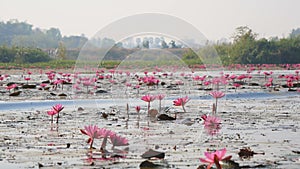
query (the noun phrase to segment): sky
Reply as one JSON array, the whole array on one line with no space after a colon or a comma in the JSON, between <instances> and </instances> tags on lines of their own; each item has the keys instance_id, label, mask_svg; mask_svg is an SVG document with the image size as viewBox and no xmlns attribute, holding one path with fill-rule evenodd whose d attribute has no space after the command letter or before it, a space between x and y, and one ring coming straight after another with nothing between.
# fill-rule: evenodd
<instances>
[{"instance_id":1,"label":"sky","mask_svg":"<svg viewBox=\"0 0 300 169\"><path fill-rule=\"evenodd\" d=\"M24 21L37 27L44 29L48 29L52 27L59 28L62 34L67 36L72 35L79 35L83 34L89 38L93 37L96 33L104 27L124 17L144 13L157 13L166 14L177 17L191 24L195 27L209 40L219 40L223 38L230 39L238 26L247 26L262 37L270 38L275 36L282 37L287 37L292 29L300 28L300 12L299 8L300 4L300 0L0 0L0 21L7 21L11 19L17 19L20 21Z\"/></svg>"}]
</instances>

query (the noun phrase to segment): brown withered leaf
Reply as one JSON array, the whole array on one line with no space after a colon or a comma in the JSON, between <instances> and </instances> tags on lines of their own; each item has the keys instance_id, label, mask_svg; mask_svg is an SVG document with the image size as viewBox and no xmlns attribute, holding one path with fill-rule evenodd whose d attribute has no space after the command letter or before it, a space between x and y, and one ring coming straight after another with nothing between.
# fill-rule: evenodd
<instances>
[{"instance_id":1,"label":"brown withered leaf","mask_svg":"<svg viewBox=\"0 0 300 169\"><path fill-rule=\"evenodd\" d=\"M244 159L250 158L255 154L259 154L263 155L266 153L262 152L255 152L250 149L250 147L246 147L239 150L241 151L237 154L241 157L239 158L246 158Z\"/></svg>"},{"instance_id":2,"label":"brown withered leaf","mask_svg":"<svg viewBox=\"0 0 300 169\"><path fill-rule=\"evenodd\" d=\"M255 154L254 151L251 150L250 147L246 147L241 149L240 150L238 154L240 158L249 158L253 156Z\"/></svg>"}]
</instances>

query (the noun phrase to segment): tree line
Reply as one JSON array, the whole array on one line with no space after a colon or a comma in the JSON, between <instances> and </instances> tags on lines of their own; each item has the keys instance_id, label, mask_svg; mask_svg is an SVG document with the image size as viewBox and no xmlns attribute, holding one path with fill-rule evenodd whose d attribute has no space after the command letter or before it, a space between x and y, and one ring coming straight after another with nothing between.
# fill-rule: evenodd
<instances>
[{"instance_id":1,"label":"tree line","mask_svg":"<svg viewBox=\"0 0 300 169\"><path fill-rule=\"evenodd\" d=\"M168 43L162 38L152 37L136 38L134 43L122 42L116 42L112 39L106 38L90 39L90 42L99 47L113 46L113 48L109 51L105 57L106 60L122 60L128 55L143 48L159 48L170 51L185 61L193 61L200 64L199 57L208 59L217 53L223 64L260 64L264 63L269 64L300 63L300 28L292 30L288 37L280 39L276 37L268 39L264 38L258 39L258 35L246 26L241 26L236 29L232 42L209 44L200 48L196 53L190 50L179 42L172 40ZM33 25L15 20L11 20L6 22L0 22L0 62L8 63L10 62L23 63L46 62L52 59L65 59L76 60L82 47L88 40L84 35L78 36L62 36L59 28L51 28L47 30L43 30L39 28L33 28ZM96 51L89 51L92 53Z\"/></svg>"},{"instance_id":2,"label":"tree line","mask_svg":"<svg viewBox=\"0 0 300 169\"><path fill-rule=\"evenodd\" d=\"M280 39L276 37L268 39L265 38L257 39L258 34L253 32L249 27L243 26L237 28L235 34L233 38L233 42L229 43L215 44L213 45L221 59L224 64L269 64L285 64L300 63L300 29L293 30L288 37Z\"/></svg>"},{"instance_id":3,"label":"tree line","mask_svg":"<svg viewBox=\"0 0 300 169\"><path fill-rule=\"evenodd\" d=\"M52 28L43 30L39 28L33 28L33 25L29 24L25 22L20 22L17 20L12 20L5 22L0 22L0 46L4 45L7 46L34 47L44 49L54 48L58 48L61 42L66 48L81 48L85 44L88 39L84 35L76 36L63 36L58 28Z\"/></svg>"},{"instance_id":4,"label":"tree line","mask_svg":"<svg viewBox=\"0 0 300 169\"><path fill-rule=\"evenodd\" d=\"M14 46L12 47L0 46L0 62L7 63L16 63L20 64L25 63L47 62L51 60L48 54L40 49L39 48L25 47L18 47Z\"/></svg>"}]
</instances>

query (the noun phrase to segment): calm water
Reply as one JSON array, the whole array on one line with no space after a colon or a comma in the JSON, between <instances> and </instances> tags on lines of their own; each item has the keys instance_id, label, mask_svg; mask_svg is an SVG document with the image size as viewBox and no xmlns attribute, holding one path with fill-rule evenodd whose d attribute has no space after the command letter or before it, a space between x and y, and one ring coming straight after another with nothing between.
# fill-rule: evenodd
<instances>
[{"instance_id":1,"label":"calm water","mask_svg":"<svg viewBox=\"0 0 300 169\"><path fill-rule=\"evenodd\" d=\"M96 105L102 107L108 107L112 105L116 105L117 103L121 103L128 102L134 105L137 105L143 103L143 101L136 99L87 99L83 100L40 100L28 101L30 100L24 101L18 101L0 102L0 110L30 110L43 109L48 108L56 104L62 104L65 106L77 108L80 106L85 106ZM228 93L223 99L230 99L228 100L235 99L271 99L286 98L290 97L299 96L300 94L299 92L247 92L243 93ZM198 96L194 95L190 96L190 98L194 100L210 100L213 98L209 95ZM170 102L178 97L168 97L164 99L168 102Z\"/></svg>"}]
</instances>

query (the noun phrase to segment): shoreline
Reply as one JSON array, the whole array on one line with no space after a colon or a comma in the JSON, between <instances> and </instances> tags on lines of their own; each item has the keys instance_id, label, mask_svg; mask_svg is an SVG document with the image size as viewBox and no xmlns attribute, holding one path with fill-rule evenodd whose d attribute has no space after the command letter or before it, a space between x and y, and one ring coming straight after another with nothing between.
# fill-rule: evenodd
<instances>
[{"instance_id":1,"label":"shoreline","mask_svg":"<svg viewBox=\"0 0 300 169\"><path fill-rule=\"evenodd\" d=\"M145 151L152 149L167 154L163 160L149 160L155 164L171 168L196 168L202 164L199 160L208 149L214 150L226 147L228 155L233 155L232 160L243 166L252 166L261 165L263 169L272 168L287 168L298 169L300 162L298 154L294 153L300 151L299 138L300 122L299 109L300 91L288 92L288 88L279 88L280 92L262 86L266 81L263 75L253 76L252 80L260 84L260 86L248 86L246 82L243 88L236 89L223 86L219 88L228 95L219 99L217 116L222 119L220 131L215 135L209 135L204 128L200 115L211 114L214 100L209 94L213 86L200 85L200 82L192 80L192 76L181 76L179 72L175 75L166 77L154 75L169 85L153 86L142 85L139 90L126 86L125 82L137 83L133 76L117 75L113 78L119 83L115 84L110 83L108 78L94 84L101 87L96 89L90 88L93 93L99 89L104 89L110 93L102 93L98 95L88 94L85 87L77 94L70 85L63 90L59 88L46 91L36 89L19 89L26 93L15 98L7 96L8 91L1 96L5 101L0 101L0 138L0 167L38 168L42 166L46 168L99 168L103 167L118 168L137 168L145 159L140 157ZM79 130L91 124L114 131L129 140L129 145L117 150L126 151L125 158L117 158L113 160L102 160L99 149L100 143L98 138L95 142L95 148L92 152L92 160L88 155L90 151L86 142L88 137L82 134ZM166 94L166 98L162 100L162 112L172 117L176 117L175 121L162 121L150 118L147 112L147 103L141 100L142 95L149 94ZM63 104L65 108L60 114L59 124L51 123L47 111L57 103ZM239 150L248 146L255 152L263 152L265 155L255 155L248 159L241 159L238 155ZM185 106L187 112L183 113L182 107L173 105L173 100L188 95L191 99ZM66 98L74 98L77 100L62 99L53 95L49 101L46 96L51 92L68 94ZM1 109L5 103L16 108L15 104L19 104L18 110L12 109ZM35 84L41 80L38 75L31 75ZM158 100L151 102L151 108L158 109ZM135 106L141 106L140 116L136 113ZM273 77L284 73L276 70ZM283 80L274 79L276 83L283 84ZM185 83L180 85L176 84L179 80ZM197 72L193 75L198 75L204 72ZM18 79L20 75L11 76ZM88 160L94 161L92 166ZM112 151L110 145L107 151ZM219 75L217 71L212 75ZM129 103L129 110L125 107ZM240 71L236 75L244 72ZM67 149L67 144L71 145Z\"/></svg>"}]
</instances>

